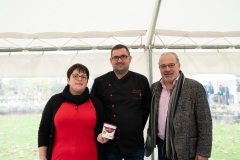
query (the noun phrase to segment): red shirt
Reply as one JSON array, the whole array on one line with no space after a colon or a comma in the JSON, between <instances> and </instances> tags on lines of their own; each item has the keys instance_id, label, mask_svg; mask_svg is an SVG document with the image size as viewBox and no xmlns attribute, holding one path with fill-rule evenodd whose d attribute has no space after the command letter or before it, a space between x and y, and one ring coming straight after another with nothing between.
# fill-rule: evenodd
<instances>
[{"instance_id":1,"label":"red shirt","mask_svg":"<svg viewBox=\"0 0 240 160\"><path fill-rule=\"evenodd\" d=\"M85 160L97 160L97 154L96 137L94 129L96 124L96 112L94 107L90 99L88 101L78 106L72 103L66 102L62 103L54 118L55 133L55 137L53 147L52 156L52 160L80 160L78 159Z\"/></svg>"}]
</instances>

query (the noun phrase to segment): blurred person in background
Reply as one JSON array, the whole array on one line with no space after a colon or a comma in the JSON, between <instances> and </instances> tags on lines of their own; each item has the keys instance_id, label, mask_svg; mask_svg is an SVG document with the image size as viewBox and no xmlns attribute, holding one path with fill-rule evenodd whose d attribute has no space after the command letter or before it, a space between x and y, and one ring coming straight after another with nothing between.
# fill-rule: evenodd
<instances>
[{"instance_id":1,"label":"blurred person in background","mask_svg":"<svg viewBox=\"0 0 240 160\"><path fill-rule=\"evenodd\" d=\"M102 104L99 100L89 95L89 91L87 86L88 82L89 75L89 71L87 67L81 64L74 64L68 69L67 74L67 85L62 92L51 97L47 103L43 111L38 132L38 138L39 156L40 160L54 160L58 159L67 160L77 160L81 159L88 160L102 160L102 143L108 142L106 138L101 138L101 144L97 140L97 136L101 133L104 121L105 121L105 116Z\"/></svg>"},{"instance_id":2,"label":"blurred person in background","mask_svg":"<svg viewBox=\"0 0 240 160\"><path fill-rule=\"evenodd\" d=\"M214 88L212 84L211 83L210 81L207 89L208 96L207 99L208 97L208 102L210 107L215 106L215 104L213 100L214 92Z\"/></svg>"},{"instance_id":3,"label":"blurred person in background","mask_svg":"<svg viewBox=\"0 0 240 160\"><path fill-rule=\"evenodd\" d=\"M237 90L236 88L237 94L237 103L239 103L240 105L240 83L238 81L237 84Z\"/></svg>"},{"instance_id":4,"label":"blurred person in background","mask_svg":"<svg viewBox=\"0 0 240 160\"><path fill-rule=\"evenodd\" d=\"M223 106L224 106L224 102L225 98L224 93L225 93L225 89L220 83L218 93L219 99L219 103Z\"/></svg>"},{"instance_id":5,"label":"blurred person in background","mask_svg":"<svg viewBox=\"0 0 240 160\"><path fill-rule=\"evenodd\" d=\"M229 89L227 85L225 88L224 96L225 94L225 103L228 107L229 105Z\"/></svg>"}]
</instances>

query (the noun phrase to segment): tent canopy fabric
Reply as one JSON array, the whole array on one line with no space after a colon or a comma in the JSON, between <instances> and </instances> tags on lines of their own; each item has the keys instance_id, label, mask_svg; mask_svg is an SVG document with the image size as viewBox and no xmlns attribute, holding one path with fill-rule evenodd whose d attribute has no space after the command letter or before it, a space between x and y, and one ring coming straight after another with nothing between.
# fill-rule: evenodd
<instances>
[{"instance_id":1,"label":"tent canopy fabric","mask_svg":"<svg viewBox=\"0 0 240 160\"><path fill-rule=\"evenodd\" d=\"M199 48L203 45L208 45L208 47L202 47L202 49L207 48L227 48L240 48L240 20L238 17L240 14L238 7L240 4L240 0L204 0L200 1L184 0L124 0L116 2L109 0L104 0L100 1L96 0L87 1L71 0L67 1L61 0L56 1L42 0L21 0L23 1L7 0L0 7L0 18L1 22L0 35L0 51L3 52L10 51L10 52L26 50L32 51L41 49L46 51L59 49L66 50L90 49L96 48L107 49L117 43L122 43L130 47L133 46L143 47L145 45L152 28L154 36L151 42L151 47L166 48L173 48L177 49L185 47L186 49ZM159 4L159 11L155 14L154 10ZM151 25L156 23L156 27ZM197 38L201 38L200 43Z\"/></svg>"},{"instance_id":2,"label":"tent canopy fabric","mask_svg":"<svg viewBox=\"0 0 240 160\"><path fill-rule=\"evenodd\" d=\"M141 72L150 78L152 74L154 79L159 79L159 72L157 68L158 59L161 53L169 51L176 51L182 61L182 70L188 73L210 73L239 74L240 68L238 61L239 57L240 41L240 12L239 8L240 4L240 0L204 0L200 1L184 0L124 0L120 1L104 0L78 1L80 0L23 0L19 1L11 0L5 0L0 7L0 19L1 23L0 32L0 77L47 76L51 75L54 76L65 75L66 68L73 63L77 62L89 65L93 74L99 74L111 68L108 63L110 58L109 51L113 46L120 43L126 45L132 49L133 59L133 64L132 69ZM97 69L94 65L100 65ZM56 70L60 67L60 71Z\"/></svg>"}]
</instances>

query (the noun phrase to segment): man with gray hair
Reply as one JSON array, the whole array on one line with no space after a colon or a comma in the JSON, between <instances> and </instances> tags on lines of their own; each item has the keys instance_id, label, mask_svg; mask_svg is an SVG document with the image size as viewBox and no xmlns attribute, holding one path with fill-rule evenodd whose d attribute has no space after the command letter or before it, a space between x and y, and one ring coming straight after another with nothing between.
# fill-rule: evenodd
<instances>
[{"instance_id":1,"label":"man with gray hair","mask_svg":"<svg viewBox=\"0 0 240 160\"><path fill-rule=\"evenodd\" d=\"M177 160L208 160L211 154L212 142L212 119L205 90L201 83L194 80L186 78L180 69L181 64L176 53L170 52L161 54L159 61L159 68L162 78L158 81L152 84L151 88L152 94L152 100L149 123L148 133L145 146L145 155L149 157L157 144L158 147L158 160L170 160L168 159Z\"/></svg>"}]
</instances>

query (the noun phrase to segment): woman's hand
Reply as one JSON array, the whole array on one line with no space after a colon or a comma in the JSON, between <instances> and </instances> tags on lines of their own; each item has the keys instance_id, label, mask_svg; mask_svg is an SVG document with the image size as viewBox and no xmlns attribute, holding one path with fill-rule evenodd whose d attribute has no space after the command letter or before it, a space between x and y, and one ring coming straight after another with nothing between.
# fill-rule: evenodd
<instances>
[{"instance_id":1,"label":"woman's hand","mask_svg":"<svg viewBox=\"0 0 240 160\"><path fill-rule=\"evenodd\" d=\"M109 139L104 137L102 137L102 133L100 133L97 138L97 141L103 144L107 142Z\"/></svg>"},{"instance_id":2,"label":"woman's hand","mask_svg":"<svg viewBox=\"0 0 240 160\"><path fill-rule=\"evenodd\" d=\"M199 156L201 155L196 155L195 160L208 160L208 158L207 157Z\"/></svg>"}]
</instances>

